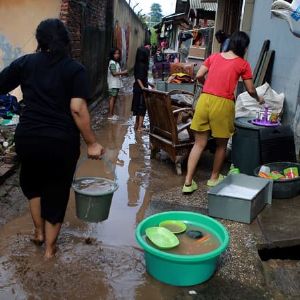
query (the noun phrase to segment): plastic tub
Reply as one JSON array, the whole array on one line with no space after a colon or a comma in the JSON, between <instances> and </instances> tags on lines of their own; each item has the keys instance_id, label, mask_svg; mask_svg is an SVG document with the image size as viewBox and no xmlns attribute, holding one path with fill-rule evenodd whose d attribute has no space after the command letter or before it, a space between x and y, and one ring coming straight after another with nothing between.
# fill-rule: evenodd
<instances>
[{"instance_id":1,"label":"plastic tub","mask_svg":"<svg viewBox=\"0 0 300 300\"><path fill-rule=\"evenodd\" d=\"M201 214L183 211L171 211L153 215L142 221L136 228L136 238L138 243L144 250L147 272L159 281L172 285L179 286L190 286L202 283L209 279L214 273L216 269L218 259L221 253L224 252L228 245L229 241L229 234L223 225L217 221L207 216ZM196 255L179 255L165 252L153 247L144 240L145 230L150 227L156 226L161 222L166 220L179 220L205 229L218 237L220 244L218 248L208 253Z\"/></svg>"},{"instance_id":2,"label":"plastic tub","mask_svg":"<svg viewBox=\"0 0 300 300\"><path fill-rule=\"evenodd\" d=\"M293 179L277 180L273 180L273 192L272 194L273 198L281 199L285 199L290 198L297 196L300 192L300 177L298 177ZM291 162L275 162L273 163L264 164L264 165L269 167L271 172L274 171L278 171L283 174L283 170L289 167L297 167L300 173L300 165L299 163ZM257 176L261 166L257 167L254 171L255 176Z\"/></svg>"},{"instance_id":3,"label":"plastic tub","mask_svg":"<svg viewBox=\"0 0 300 300\"><path fill-rule=\"evenodd\" d=\"M208 214L213 217L221 218L250 224L265 206L267 203L271 205L272 199L272 188L273 184L272 180L260 178L243 174L230 174L223 181L208 191Z\"/></svg>"}]
</instances>

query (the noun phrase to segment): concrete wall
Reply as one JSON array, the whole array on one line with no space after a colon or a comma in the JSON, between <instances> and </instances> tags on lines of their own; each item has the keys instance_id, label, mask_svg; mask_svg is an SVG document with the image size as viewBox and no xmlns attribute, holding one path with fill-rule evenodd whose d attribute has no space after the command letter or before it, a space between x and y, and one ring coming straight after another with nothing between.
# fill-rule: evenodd
<instances>
[{"instance_id":1,"label":"concrete wall","mask_svg":"<svg viewBox=\"0 0 300 300\"><path fill-rule=\"evenodd\" d=\"M42 1L38 0L0 0L0 69L7 65L16 58L24 54L32 52L36 49L35 32L37 26L41 20L51 17L59 17L61 0Z\"/></svg>"},{"instance_id":2,"label":"concrete wall","mask_svg":"<svg viewBox=\"0 0 300 300\"><path fill-rule=\"evenodd\" d=\"M142 24L138 18L125 0L115 0L114 5L114 44L120 48L126 49L127 55L127 62L125 58L123 61L124 67L131 69L133 68L135 60L136 49L140 46L144 44L145 38L145 30ZM122 30L124 32L122 40Z\"/></svg>"},{"instance_id":3,"label":"concrete wall","mask_svg":"<svg viewBox=\"0 0 300 300\"><path fill-rule=\"evenodd\" d=\"M250 35L252 24L254 7L255 3L255 0L244 0L243 3L242 16L241 21L240 30L245 32Z\"/></svg>"},{"instance_id":4,"label":"concrete wall","mask_svg":"<svg viewBox=\"0 0 300 300\"><path fill-rule=\"evenodd\" d=\"M133 68L137 46L138 47L143 44L145 39L145 31L143 26L139 19L134 13L125 0L83 0L79 1L63 0L0 0L0 70L21 55L35 51L36 48L35 33L36 28L40 21L47 18L60 18L67 26L71 34L72 46L72 56L83 63L87 68L90 79L92 94L94 99L102 95L106 90L106 77L109 52L113 44L112 36L115 36L115 41L119 40L121 48L127 53L124 60L124 66L129 69ZM116 34L118 28L124 31L123 38L121 34ZM21 98L21 94L18 91L17 95Z\"/></svg>"},{"instance_id":5,"label":"concrete wall","mask_svg":"<svg viewBox=\"0 0 300 300\"><path fill-rule=\"evenodd\" d=\"M259 0L255 2L251 32L251 41L248 53L248 59L253 68L257 61L264 40L269 39L271 42L270 48L276 51L275 56L275 61L272 76L272 88L278 92L285 92L286 102L284 116L284 123L290 124L293 126L295 134L297 147L297 153L300 146L300 93L299 89L300 79L299 73L300 65L300 39L296 37L291 33L287 22L272 15L270 11L272 0Z\"/></svg>"}]
</instances>

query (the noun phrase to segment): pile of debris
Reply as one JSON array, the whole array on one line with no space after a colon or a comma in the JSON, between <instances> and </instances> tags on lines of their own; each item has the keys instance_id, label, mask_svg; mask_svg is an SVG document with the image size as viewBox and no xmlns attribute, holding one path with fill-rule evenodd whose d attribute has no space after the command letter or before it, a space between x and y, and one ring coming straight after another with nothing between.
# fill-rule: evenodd
<instances>
[{"instance_id":1,"label":"pile of debris","mask_svg":"<svg viewBox=\"0 0 300 300\"><path fill-rule=\"evenodd\" d=\"M14 137L15 130L16 126L0 126L0 166L4 164L15 164L17 161L16 157L17 158L15 150Z\"/></svg>"}]
</instances>

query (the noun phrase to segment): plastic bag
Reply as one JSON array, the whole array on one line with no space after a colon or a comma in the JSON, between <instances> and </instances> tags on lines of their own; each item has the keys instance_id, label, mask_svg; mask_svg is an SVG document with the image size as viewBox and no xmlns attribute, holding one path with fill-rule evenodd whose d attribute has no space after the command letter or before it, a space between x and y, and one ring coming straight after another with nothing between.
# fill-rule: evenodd
<instances>
[{"instance_id":1,"label":"plastic bag","mask_svg":"<svg viewBox=\"0 0 300 300\"><path fill-rule=\"evenodd\" d=\"M237 98L235 109L235 118L245 117L254 118L256 117L256 113L261 107L256 100L249 95L248 92L245 92L240 94ZM283 92L279 94L271 88L271 86L267 83L263 84L265 85L260 86L256 89L258 94L259 95L264 97L265 102L268 106L271 111L275 113L281 114L283 109L283 105L285 96Z\"/></svg>"},{"instance_id":2,"label":"plastic bag","mask_svg":"<svg viewBox=\"0 0 300 300\"><path fill-rule=\"evenodd\" d=\"M291 4L289 1L279 0L277 0L272 3L271 10L271 12L277 17L285 20L289 23L290 30L296 37L300 38L300 0L293 0Z\"/></svg>"}]
</instances>

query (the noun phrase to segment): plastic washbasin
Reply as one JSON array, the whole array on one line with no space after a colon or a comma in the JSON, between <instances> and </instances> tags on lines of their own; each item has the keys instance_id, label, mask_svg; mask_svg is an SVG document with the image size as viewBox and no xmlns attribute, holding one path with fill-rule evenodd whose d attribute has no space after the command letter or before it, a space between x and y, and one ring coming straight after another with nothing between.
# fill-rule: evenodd
<instances>
[{"instance_id":1,"label":"plastic washbasin","mask_svg":"<svg viewBox=\"0 0 300 300\"><path fill-rule=\"evenodd\" d=\"M136 228L136 238L138 243L144 250L146 266L147 272L159 281L172 285L179 286L190 286L202 283L208 280L214 273L216 269L218 259L221 253L225 251L229 243L229 235L225 227L219 222L210 217L197 213L182 211L171 211L153 215L143 220ZM146 229L150 227L156 226L162 221L171 219L174 220L179 220L190 224L194 226L198 226L217 236L220 242L220 246L214 250L208 253L196 255L182 255L165 252L155 248L146 242L144 238Z\"/></svg>"},{"instance_id":2,"label":"plastic washbasin","mask_svg":"<svg viewBox=\"0 0 300 300\"><path fill-rule=\"evenodd\" d=\"M273 180L273 192L272 194L274 199L286 199L294 197L300 194L300 176L298 177L293 179L277 180ZM270 168L271 172L276 171L283 172L284 169L291 167L297 167L300 173L300 165L299 163L291 162L274 162L272 163L267 163L263 165L266 166ZM255 176L258 176L259 171L261 167L260 165L259 167L255 168L254 173Z\"/></svg>"}]
</instances>

